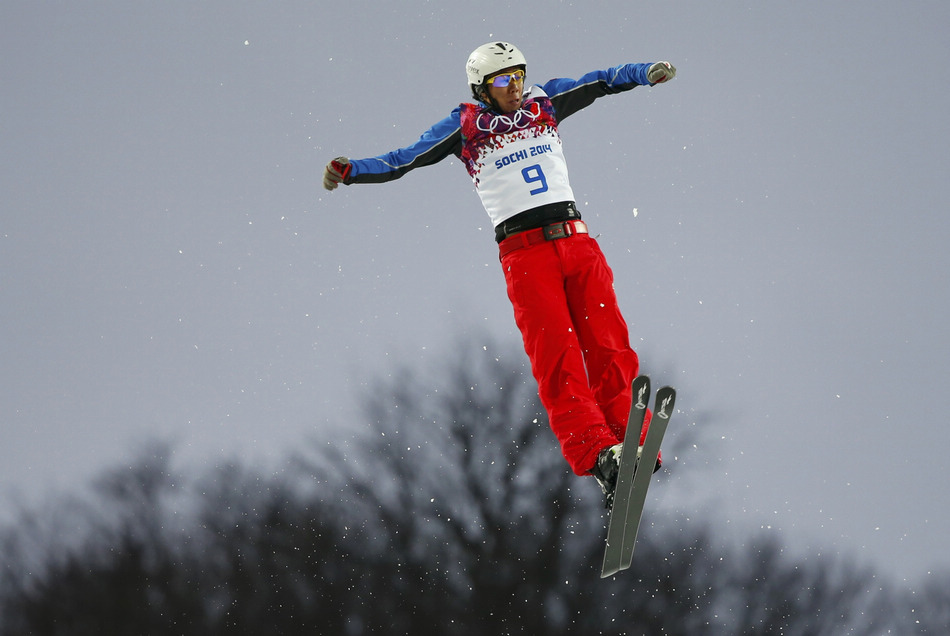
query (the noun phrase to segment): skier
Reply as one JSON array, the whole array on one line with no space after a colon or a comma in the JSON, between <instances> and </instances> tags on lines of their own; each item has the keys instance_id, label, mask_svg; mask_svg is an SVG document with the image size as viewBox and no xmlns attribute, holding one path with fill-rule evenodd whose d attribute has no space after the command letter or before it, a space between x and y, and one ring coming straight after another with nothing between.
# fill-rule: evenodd
<instances>
[{"instance_id":1,"label":"skier","mask_svg":"<svg viewBox=\"0 0 950 636\"><path fill-rule=\"evenodd\" d=\"M673 79L676 69L668 62L629 64L587 73L579 79L556 79L525 89L526 59L516 47L506 42L491 42L474 50L466 64L467 80L476 103L462 103L409 146L372 158L353 160L341 156L327 163L323 185L330 191L342 184L380 183L401 177L411 170L436 163L451 155L461 158L492 221L510 299L550 425L574 474L595 476L611 508L624 435L632 401L631 382L638 375L639 359L629 343L629 334L614 293L612 272L576 207L557 126L564 118L591 104L596 98ZM639 440L642 446L651 417L648 412Z\"/></svg>"}]
</instances>

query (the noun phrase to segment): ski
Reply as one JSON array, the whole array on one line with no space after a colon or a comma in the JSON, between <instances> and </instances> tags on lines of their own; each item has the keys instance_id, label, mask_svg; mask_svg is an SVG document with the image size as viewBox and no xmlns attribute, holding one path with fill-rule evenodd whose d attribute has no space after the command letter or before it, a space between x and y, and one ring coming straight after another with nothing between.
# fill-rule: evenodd
<instances>
[{"instance_id":1,"label":"ski","mask_svg":"<svg viewBox=\"0 0 950 636\"><path fill-rule=\"evenodd\" d=\"M640 523L653 471L667 427L675 405L675 389L663 386L657 393L653 415L643 447L632 457L622 454L615 497L608 526L608 534L601 577L605 578L630 567ZM634 384L634 399L623 448L637 448L649 397L649 379L642 383L638 377ZM641 463L650 469L640 471L635 468Z\"/></svg>"},{"instance_id":2,"label":"ski","mask_svg":"<svg viewBox=\"0 0 950 636\"><path fill-rule=\"evenodd\" d=\"M625 526L637 461L637 455L623 452L620 458L620 464L613 502L609 516L607 537L601 574L602 578L609 576L620 570ZM624 440L624 450L639 447L639 438L645 418L650 394L650 380L648 376L638 376L634 381L632 387L632 403Z\"/></svg>"}]
</instances>

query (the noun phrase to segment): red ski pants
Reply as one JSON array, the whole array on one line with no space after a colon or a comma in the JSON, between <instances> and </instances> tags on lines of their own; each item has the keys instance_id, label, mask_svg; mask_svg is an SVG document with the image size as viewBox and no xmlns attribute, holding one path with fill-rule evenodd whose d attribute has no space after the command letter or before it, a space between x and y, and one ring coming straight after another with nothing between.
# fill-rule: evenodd
<instances>
[{"instance_id":1,"label":"red ski pants","mask_svg":"<svg viewBox=\"0 0 950 636\"><path fill-rule=\"evenodd\" d=\"M631 382L638 375L639 360L629 342L628 327L620 312L613 287L613 275L596 241L586 233L527 246L502 255L501 261L515 318L539 388L539 397L548 415L549 423L573 472L579 475L587 474L594 465L599 451L623 440L632 401ZM649 412L640 439L642 445L649 420Z\"/></svg>"}]
</instances>

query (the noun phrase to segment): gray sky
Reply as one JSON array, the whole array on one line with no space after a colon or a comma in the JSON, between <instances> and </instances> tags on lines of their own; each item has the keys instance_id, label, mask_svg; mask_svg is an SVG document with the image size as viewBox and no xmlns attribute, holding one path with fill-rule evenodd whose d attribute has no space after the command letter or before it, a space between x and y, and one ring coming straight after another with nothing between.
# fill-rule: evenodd
<instances>
[{"instance_id":1,"label":"gray sky","mask_svg":"<svg viewBox=\"0 0 950 636\"><path fill-rule=\"evenodd\" d=\"M441 364L458 335L483 330L516 347L519 343L487 218L459 161L447 161L390 184L322 191L321 169L334 155L371 156L409 143L467 96L463 67L469 51L488 40L511 40L525 52L534 82L627 62L671 60L680 72L672 83L603 99L560 126L578 203L606 252L645 373L680 389L676 427L697 426L710 435L706 447L670 462L666 485L651 493L656 504L717 514L734 527L772 527L803 551L853 553L904 578L949 565L950 511L946 375L950 209L947 150L950 139L950 4L943 2L500 2L351 2L343 3L5 2L0 7L0 512L79 485L103 468L127 459L148 436L172 436L181 461L213 466L233 454L276 463L312 433L352 436L355 401L369 380L399 364ZM676 461L705 464L702 482L676 477Z\"/></svg>"}]
</instances>

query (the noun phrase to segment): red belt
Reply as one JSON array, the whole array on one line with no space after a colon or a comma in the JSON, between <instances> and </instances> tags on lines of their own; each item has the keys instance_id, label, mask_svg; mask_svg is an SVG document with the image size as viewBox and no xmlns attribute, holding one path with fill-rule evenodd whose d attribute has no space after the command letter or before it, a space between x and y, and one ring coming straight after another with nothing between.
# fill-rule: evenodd
<instances>
[{"instance_id":1,"label":"red belt","mask_svg":"<svg viewBox=\"0 0 950 636\"><path fill-rule=\"evenodd\" d=\"M572 220L557 223L517 233L499 242L500 258L515 250L530 246L541 242L567 238L575 234L588 234L588 229L585 223L579 220Z\"/></svg>"}]
</instances>

